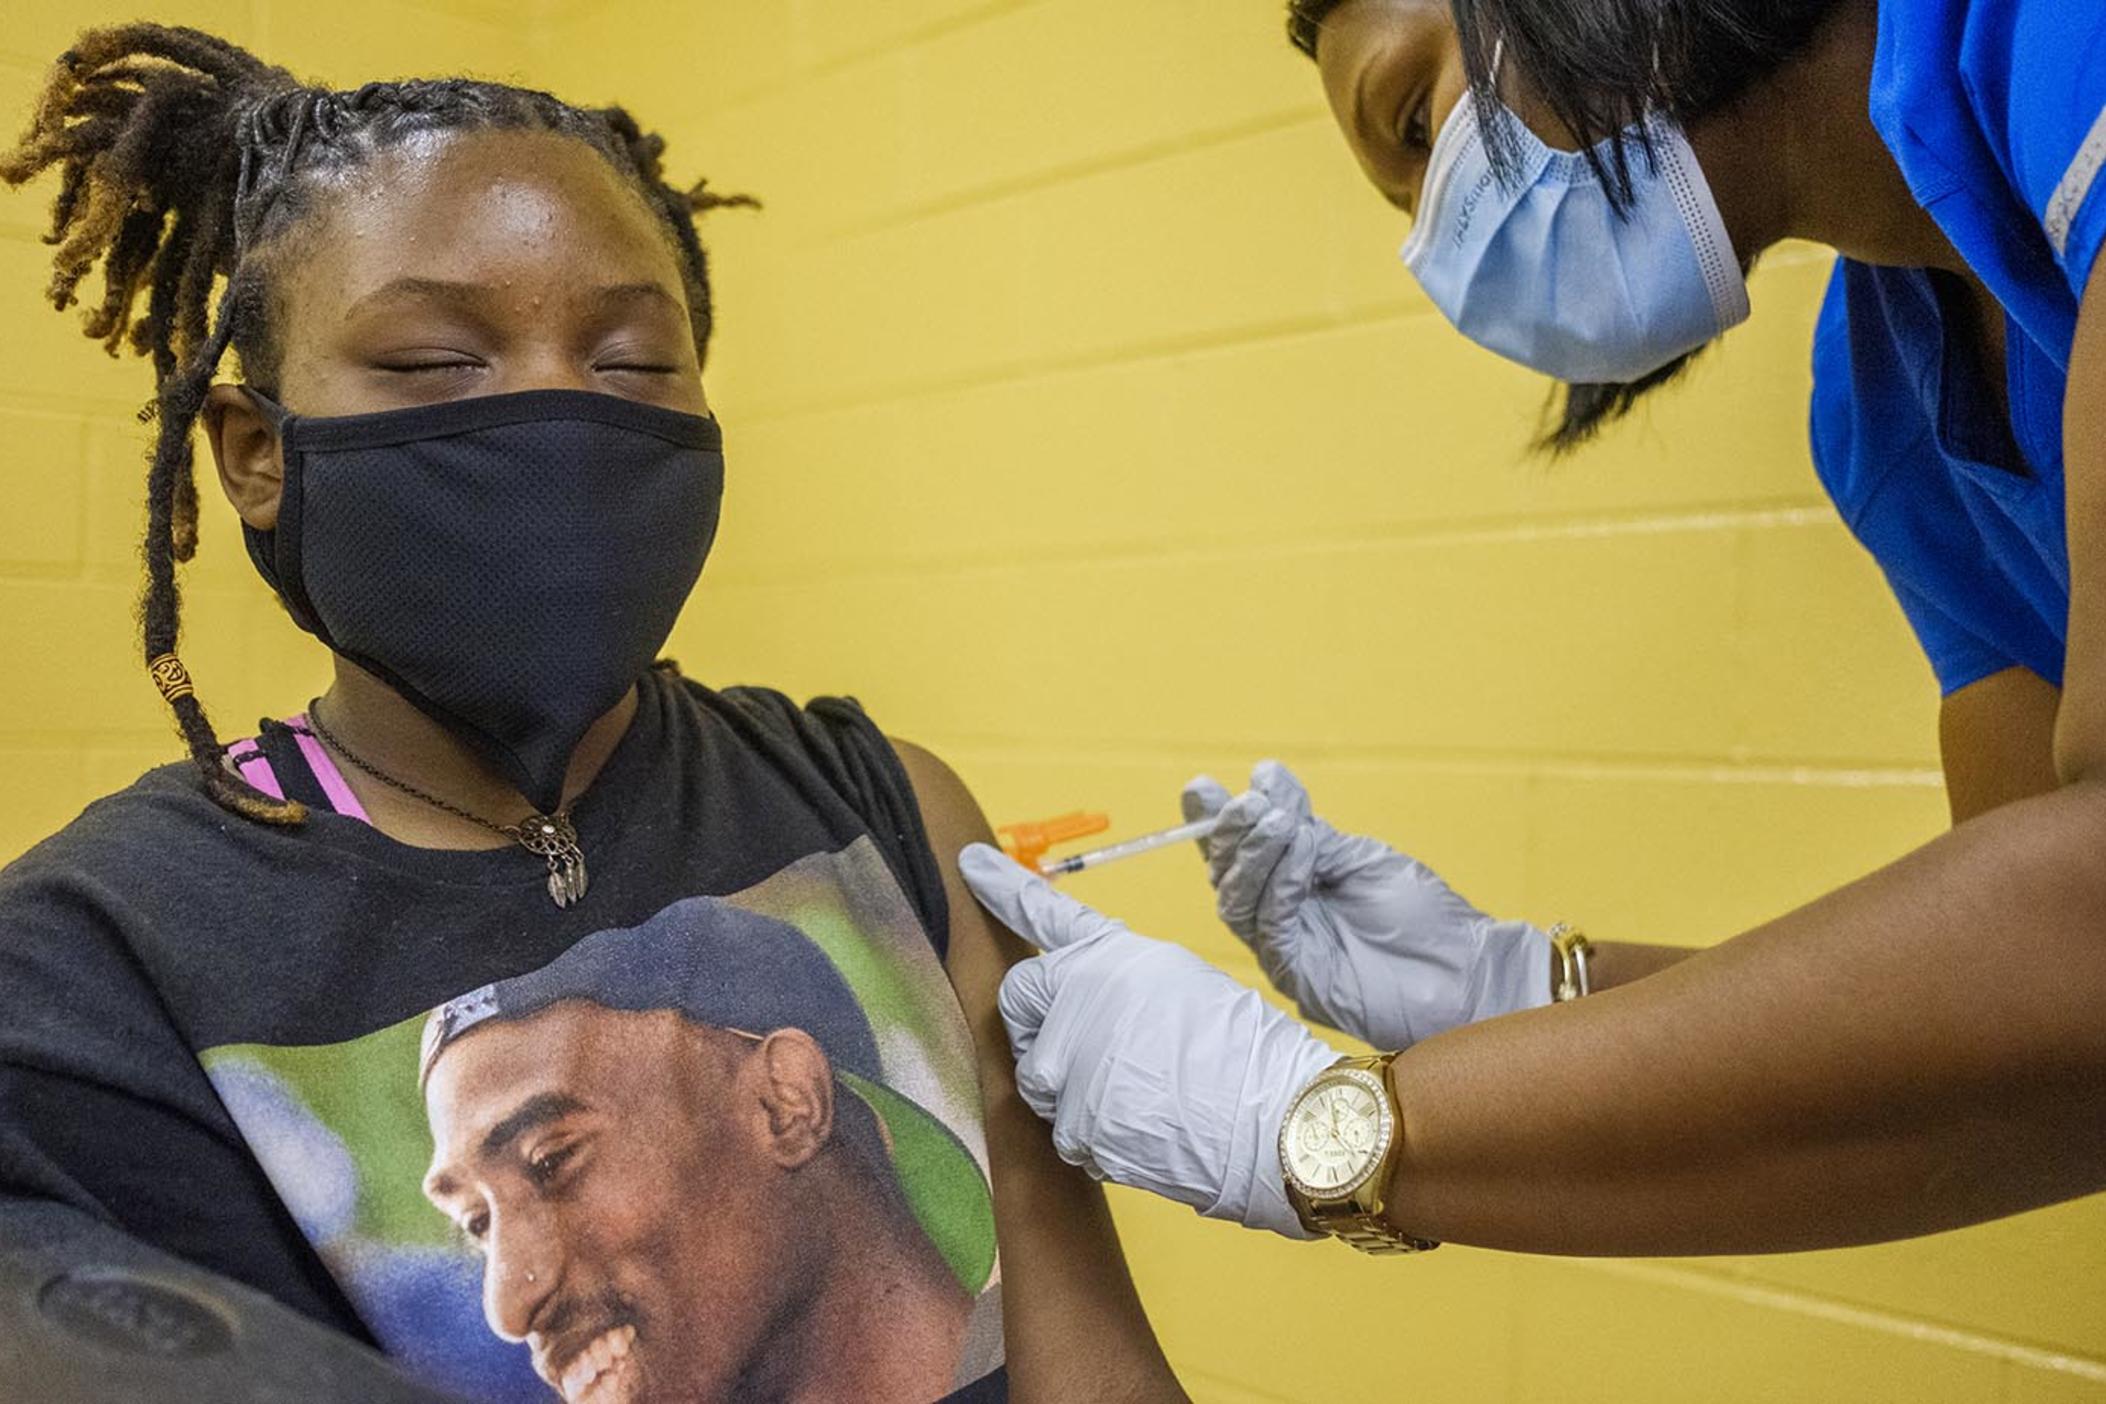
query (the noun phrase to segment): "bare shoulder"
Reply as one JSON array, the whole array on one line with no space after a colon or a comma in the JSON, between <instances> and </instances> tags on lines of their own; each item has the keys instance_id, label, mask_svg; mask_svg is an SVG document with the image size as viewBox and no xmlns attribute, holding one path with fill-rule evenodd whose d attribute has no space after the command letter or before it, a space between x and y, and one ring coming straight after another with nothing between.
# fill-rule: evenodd
<instances>
[{"instance_id":1,"label":"bare shoulder","mask_svg":"<svg viewBox=\"0 0 2106 1404\"><path fill-rule=\"evenodd\" d=\"M894 737L888 738L901 761L911 783L931 841L947 874L954 867L958 848L977 840L984 841L991 837L990 827L975 797L955 771L936 754L914 743ZM946 842L954 837L958 841L946 848Z\"/></svg>"},{"instance_id":2,"label":"bare shoulder","mask_svg":"<svg viewBox=\"0 0 2106 1404\"><path fill-rule=\"evenodd\" d=\"M958 854L971 843L993 843L994 835L980 805L964 782L948 764L927 749L895 737L890 739L912 785L947 894L951 918L949 965L961 998L970 1006L983 997L991 1007L994 987L1005 968L1032 954L1023 941L991 918L972 897L958 871Z\"/></svg>"}]
</instances>

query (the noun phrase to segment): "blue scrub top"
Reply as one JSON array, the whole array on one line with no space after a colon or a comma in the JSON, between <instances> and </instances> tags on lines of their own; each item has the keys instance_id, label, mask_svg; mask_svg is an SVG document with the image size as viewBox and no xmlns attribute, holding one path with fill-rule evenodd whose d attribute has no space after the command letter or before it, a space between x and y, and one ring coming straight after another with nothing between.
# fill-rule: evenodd
<instances>
[{"instance_id":1,"label":"blue scrub top","mask_svg":"<svg viewBox=\"0 0 2106 1404\"><path fill-rule=\"evenodd\" d=\"M1969 355L1944 334L1951 310L1933 273L1837 260L1815 337L1811 433L1816 468L1847 524L1880 564L1947 693L2016 664L2060 684L2067 631L2069 572L2063 513L2062 409L2078 305L2106 226L2106 7L2089 0L1882 0L1870 97L1870 115L1916 197L2006 311L2008 435Z\"/></svg>"}]
</instances>

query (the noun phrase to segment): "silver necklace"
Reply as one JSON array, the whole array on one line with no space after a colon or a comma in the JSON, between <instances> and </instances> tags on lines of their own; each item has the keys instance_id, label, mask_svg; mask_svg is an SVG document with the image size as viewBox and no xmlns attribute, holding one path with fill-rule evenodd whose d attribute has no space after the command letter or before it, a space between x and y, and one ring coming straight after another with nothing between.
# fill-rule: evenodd
<instances>
[{"instance_id":1,"label":"silver necklace","mask_svg":"<svg viewBox=\"0 0 2106 1404\"><path fill-rule=\"evenodd\" d=\"M547 862L547 891L557 907L565 909L586 895L589 881L584 855L567 808L548 814L533 813L518 823L504 826L387 773L359 756L342 742L321 721L316 703L310 702L307 714L311 734L364 774L426 804L469 821L509 839Z\"/></svg>"}]
</instances>

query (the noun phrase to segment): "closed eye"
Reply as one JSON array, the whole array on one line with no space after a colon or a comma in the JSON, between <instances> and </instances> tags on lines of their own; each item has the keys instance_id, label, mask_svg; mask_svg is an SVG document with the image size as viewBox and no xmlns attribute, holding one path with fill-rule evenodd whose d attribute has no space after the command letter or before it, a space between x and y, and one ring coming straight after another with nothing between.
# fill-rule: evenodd
<instances>
[{"instance_id":1,"label":"closed eye","mask_svg":"<svg viewBox=\"0 0 2106 1404\"><path fill-rule=\"evenodd\" d=\"M1400 132L1399 141L1406 149L1429 153L1432 142L1429 104L1423 97L1409 112Z\"/></svg>"},{"instance_id":2,"label":"closed eye","mask_svg":"<svg viewBox=\"0 0 2106 1404\"><path fill-rule=\"evenodd\" d=\"M481 368L482 362L472 359L456 358L378 363L377 369L394 373L411 374L439 371L450 371Z\"/></svg>"}]
</instances>

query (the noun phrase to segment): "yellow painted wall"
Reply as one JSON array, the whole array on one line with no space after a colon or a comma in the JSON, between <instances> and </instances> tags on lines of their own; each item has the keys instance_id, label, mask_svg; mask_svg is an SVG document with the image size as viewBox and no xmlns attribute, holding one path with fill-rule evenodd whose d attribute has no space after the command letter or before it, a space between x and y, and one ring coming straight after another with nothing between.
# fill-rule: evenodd
<instances>
[{"instance_id":1,"label":"yellow painted wall","mask_svg":"<svg viewBox=\"0 0 2106 1404\"><path fill-rule=\"evenodd\" d=\"M768 210L712 219L721 313L709 389L726 426L732 476L723 541L674 649L704 679L858 694L885 725L948 756L998 819L1100 805L1131 830L1172 820L1178 784L1201 767L1231 779L1268 753L1299 765L1331 818L1407 844L1493 911L1580 922L1601 936L1714 941L1902 851L1941 825L1931 680L1875 571L1830 517L1804 453L1807 336L1826 266L1809 251L1774 255L1754 281L1755 316L1679 390L1590 455L1550 468L1522 453L1542 387L1449 332L1393 258L1403 228L1359 180L1320 108L1312 69L1283 43L1275 0L542 0L379 0L354 7L222 0L177 11L338 81L462 66L632 108L672 138L675 170L763 196ZM1270 1241L1125 1193L1115 1203L1156 1324L1197 1397L1214 1400L2054 1402L2106 1401L2106 1202L2089 1202L1911 1245L1783 1258L1604 1264L1527 1260L1458 1249L1399 1263ZM0 441L12 449L0 555L0 764L18 778L0 815L0 851L12 852L173 749L128 633L144 369L108 365L40 306L42 198L0 197ZM219 508L193 579L191 661L224 727L296 706L322 684L318 658L275 614ZM1077 891L1255 980L1250 960L1212 921L1195 866L1168 855L1078 882ZM29 0L0 29L0 103L10 114L71 29L118 10Z\"/></svg>"}]
</instances>

